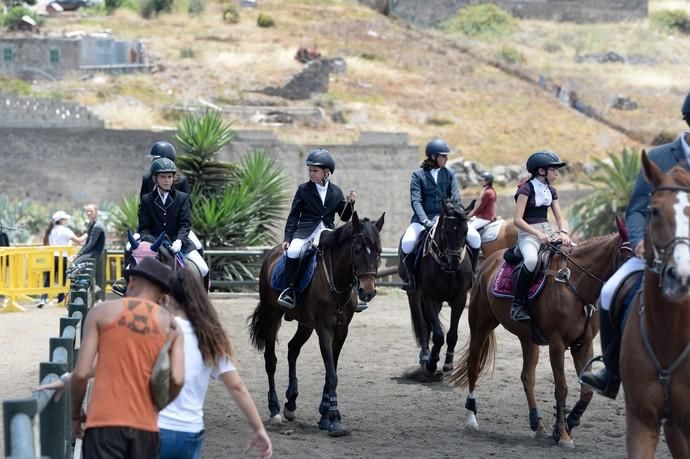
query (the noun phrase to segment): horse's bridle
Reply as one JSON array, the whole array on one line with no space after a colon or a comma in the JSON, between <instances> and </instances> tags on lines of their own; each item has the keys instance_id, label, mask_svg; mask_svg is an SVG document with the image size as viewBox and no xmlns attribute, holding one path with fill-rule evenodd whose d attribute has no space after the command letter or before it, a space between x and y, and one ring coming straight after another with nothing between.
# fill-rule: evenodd
<instances>
[{"instance_id":1,"label":"horse's bridle","mask_svg":"<svg viewBox=\"0 0 690 459\"><path fill-rule=\"evenodd\" d=\"M449 249L446 243L446 248L442 250L441 249L435 239L435 235L440 219L439 219L429 232L429 238L428 249L424 254L430 254L435 261L439 264L444 272L449 273L453 273L460 269L460 263L457 270L450 269L450 256L457 256L461 262L464 257L466 250L466 244L463 244L461 248L456 250ZM458 217L446 216L442 217L444 218L443 226L445 226L447 219L452 221L461 219Z\"/></svg>"},{"instance_id":2,"label":"horse's bridle","mask_svg":"<svg viewBox=\"0 0 690 459\"><path fill-rule=\"evenodd\" d=\"M673 252L677 245L684 244L690 247L690 237L674 237L660 248L657 248L651 231L646 231L649 237L653 251L653 258L650 265L649 259L645 258L645 264L653 272L660 275L665 271L667 263L668 254ZM649 199L656 193L660 191L683 192L690 193L690 187L664 185L656 188L649 194ZM647 206L646 225L648 227L651 214L652 205Z\"/></svg>"},{"instance_id":3,"label":"horse's bridle","mask_svg":"<svg viewBox=\"0 0 690 459\"><path fill-rule=\"evenodd\" d=\"M365 236L361 233L357 233L352 236L350 259L351 257L352 280L346 287L340 290L336 288L334 277L329 273L333 272L333 261L331 256L328 257L328 267L325 260L326 256L325 251L321 251L321 259L324 272L330 291L335 295L339 295L345 292L352 290L354 286L359 284L360 279L364 277L376 277L377 273L377 270L373 268L373 263L370 257L367 257L367 271L359 274L356 269L355 256L355 243L358 238L363 240Z\"/></svg>"}]
</instances>

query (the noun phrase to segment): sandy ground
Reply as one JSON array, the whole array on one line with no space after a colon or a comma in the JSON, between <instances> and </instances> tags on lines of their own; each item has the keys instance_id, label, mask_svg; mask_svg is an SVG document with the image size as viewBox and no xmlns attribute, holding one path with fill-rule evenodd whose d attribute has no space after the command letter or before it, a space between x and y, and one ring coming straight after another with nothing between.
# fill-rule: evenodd
<instances>
[{"instance_id":1,"label":"sandy ground","mask_svg":"<svg viewBox=\"0 0 690 459\"><path fill-rule=\"evenodd\" d=\"M481 381L477 391L480 433L468 433L463 429L465 392L440 382L422 384L403 378L404 374L415 367L418 353L412 335L406 297L398 291L388 290L376 297L368 311L355 316L341 356L338 392L345 427L351 430L351 435L334 440L317 429L318 406L322 389L324 373L315 335L304 347L298 365L300 392L296 421L268 427L273 443L275 457L312 458L489 458L561 458L584 457L624 458L624 407L621 395L615 403L596 396L575 433L575 450L565 450L554 446L549 439L535 439L528 427L526 402L519 377L521 363L519 341L500 328L497 333L498 347L495 372ZM0 399L27 397L38 378L38 362L48 357L48 338L58 333L58 318L65 310L50 307L43 310L32 308L23 314L0 314ZM267 387L263 359L249 344L246 321L258 301L254 295L214 301L237 350L236 363L263 416L268 417L266 397ZM211 383L206 404L207 432L203 458L249 457L242 452L248 437L248 426L221 383ZM537 396L545 423L550 426L553 421L553 386L547 351L543 348L538 372ZM276 380L279 396L283 397L287 384L287 343L296 327L294 322L284 322L280 334ZM571 389L567 405L574 405L579 390L570 358L566 364ZM463 346L468 336L466 318L462 316L459 346ZM671 457L663 440L656 453L659 458ZM444 309L442 314L447 322L450 310Z\"/></svg>"}]
</instances>

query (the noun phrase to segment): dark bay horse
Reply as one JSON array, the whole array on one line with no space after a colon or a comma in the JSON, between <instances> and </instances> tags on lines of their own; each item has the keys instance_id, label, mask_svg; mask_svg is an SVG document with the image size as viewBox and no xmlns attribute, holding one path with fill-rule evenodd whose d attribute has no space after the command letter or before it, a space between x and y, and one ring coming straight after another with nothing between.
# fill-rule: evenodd
<instances>
[{"instance_id":1,"label":"dark bay horse","mask_svg":"<svg viewBox=\"0 0 690 459\"><path fill-rule=\"evenodd\" d=\"M447 201L443 205L443 210L426 241L420 241L422 251L416 271L417 286L414 292L408 292L408 300L413 328L417 342L420 347L419 362L423 370L433 375L436 371L441 349L444 343L444 331L439 316L443 302L447 301L451 309L450 327L445 340L447 346L443 371L453 370L453 356L458 337L458 324L465 306L468 292L472 284L473 271L470 256L466 248L466 239L468 228L468 220L467 213L473 209L474 200L466 210L461 204ZM433 344L429 351L430 336Z\"/></svg>"},{"instance_id":2,"label":"dark bay horse","mask_svg":"<svg viewBox=\"0 0 690 459\"><path fill-rule=\"evenodd\" d=\"M298 329L288 345L289 381L283 414L287 420L294 420L298 393L296 361L302 347L316 329L326 373L322 399L319 409L321 416L319 423L320 430L328 430L330 436L341 436L347 433L342 424L336 396L338 358L346 338L356 303L352 290L356 288L360 300L368 302L376 295L376 275L380 260L381 246L379 234L384 224L384 214L374 223L367 219L359 220L356 211L352 217L352 221L334 230L321 233L316 271L310 284L298 297L296 307L287 314L298 321ZM275 352L275 343L284 313L277 303L277 292L271 287L271 275L276 264L283 253L282 247L278 246L268 253L262 264L259 281L260 301L251 317L250 332L252 342L258 350L263 350L269 386L268 405L272 422L280 422L280 407L275 387L274 377L277 360Z\"/></svg>"},{"instance_id":3,"label":"dark bay horse","mask_svg":"<svg viewBox=\"0 0 690 459\"><path fill-rule=\"evenodd\" d=\"M552 433L554 439L559 446L574 447L571 434L591 400L593 392L585 386L581 386L579 400L566 418L567 385L564 366L565 352L569 347L578 374L593 354L592 340L598 330L598 315L594 306L604 282L631 253L627 237L619 226L619 233L588 240L573 248L551 246L555 253L548 267L546 284L541 294L532 306L532 315L548 342L551 365L555 383L556 419ZM475 388L478 379L495 358L495 342L494 329L500 324L520 339L523 357L523 364L521 378L529 409L529 421L531 429L539 434L546 432L538 410L535 395L535 372L539 356L539 347L533 343L530 323L512 321L510 317L511 299L496 298L491 292L493 280L503 261L503 250L490 256L483 264L471 292L468 319L471 335L469 344L461 359L461 363L450 376L450 382L460 387L470 387L466 405L466 428L477 430Z\"/></svg>"},{"instance_id":4,"label":"dark bay horse","mask_svg":"<svg viewBox=\"0 0 690 459\"><path fill-rule=\"evenodd\" d=\"M628 457L634 459L654 457L662 423L669 450L674 458L690 458L690 219L690 174L678 165L665 174L642 153L642 162L644 174L653 187L646 219L645 240L645 266L642 288L632 303L623 333L620 362L621 378L625 394L626 442Z\"/></svg>"}]
</instances>

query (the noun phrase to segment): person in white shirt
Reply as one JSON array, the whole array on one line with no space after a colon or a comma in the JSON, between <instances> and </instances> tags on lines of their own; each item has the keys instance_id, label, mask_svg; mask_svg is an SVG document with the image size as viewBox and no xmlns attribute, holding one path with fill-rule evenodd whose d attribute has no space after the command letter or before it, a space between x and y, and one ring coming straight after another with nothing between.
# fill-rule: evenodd
<instances>
[{"instance_id":1,"label":"person in white shirt","mask_svg":"<svg viewBox=\"0 0 690 459\"><path fill-rule=\"evenodd\" d=\"M43 238L43 245L48 246L66 246L75 243L82 244L86 239L87 235L77 236L66 224L72 216L61 210L54 213ZM62 259L62 265L63 281L61 285L65 286L65 273L68 261L68 253L56 251L54 254L55 259L54 264L54 275L57 280L60 266L60 256ZM37 306L41 308L47 303L47 294L42 294ZM50 274L46 272L44 275L44 287L50 287ZM60 293L57 298L58 304L64 300L65 293Z\"/></svg>"},{"instance_id":2,"label":"person in white shirt","mask_svg":"<svg viewBox=\"0 0 690 459\"><path fill-rule=\"evenodd\" d=\"M272 454L272 445L253 401L231 360L233 353L231 344L201 282L187 268L176 271L171 280L167 307L175 318L184 336L185 382L182 390L177 397L159 413L158 425L160 430L160 450L159 459L195 459L200 458L204 435L203 406L210 378L220 379L248 420L253 432L245 452L250 449L255 449L261 458L270 458ZM227 457L236 457L240 454L229 449Z\"/></svg>"}]
</instances>

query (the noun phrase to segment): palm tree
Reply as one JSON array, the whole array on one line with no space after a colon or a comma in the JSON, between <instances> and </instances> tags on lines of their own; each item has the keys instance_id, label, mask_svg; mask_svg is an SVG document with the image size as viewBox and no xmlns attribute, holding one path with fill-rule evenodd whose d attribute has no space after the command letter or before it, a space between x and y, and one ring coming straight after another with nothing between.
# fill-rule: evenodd
<instances>
[{"instance_id":1,"label":"palm tree","mask_svg":"<svg viewBox=\"0 0 690 459\"><path fill-rule=\"evenodd\" d=\"M184 154L179 156L176 161L179 171L186 175L193 192L206 196L220 194L227 185L233 182L238 168L236 164L221 161L217 159L217 152L233 139L235 135L228 124L224 123L221 113L217 111L206 110L202 114L198 115L191 113L185 116L178 125L178 132L174 138L182 147Z\"/></svg>"},{"instance_id":2,"label":"palm tree","mask_svg":"<svg viewBox=\"0 0 690 459\"><path fill-rule=\"evenodd\" d=\"M615 223L615 216L624 216L633 187L640 170L640 152L627 148L623 148L620 155L610 153L607 160L595 160L597 170L593 176L582 183L593 188L593 192L572 206L572 217L574 224L574 231L586 238L603 235L616 230Z\"/></svg>"}]
</instances>

